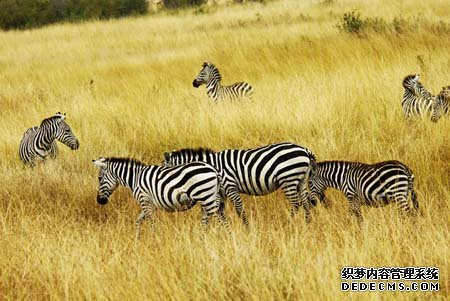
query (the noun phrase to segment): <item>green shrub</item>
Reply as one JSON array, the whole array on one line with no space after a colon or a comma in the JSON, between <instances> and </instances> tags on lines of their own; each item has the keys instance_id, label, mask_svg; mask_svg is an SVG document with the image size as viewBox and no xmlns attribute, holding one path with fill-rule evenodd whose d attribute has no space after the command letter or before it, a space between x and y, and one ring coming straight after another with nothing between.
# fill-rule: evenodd
<instances>
[{"instance_id":1,"label":"green shrub","mask_svg":"<svg viewBox=\"0 0 450 301\"><path fill-rule=\"evenodd\" d=\"M66 21L73 21L96 18L103 19L116 18L136 14L145 14L147 11L147 4L145 0L0 0L0 28L7 30L10 29L21 29L41 26L57 22Z\"/></svg>"},{"instance_id":2,"label":"green shrub","mask_svg":"<svg viewBox=\"0 0 450 301\"><path fill-rule=\"evenodd\" d=\"M340 30L345 32L352 33L360 33L367 25L367 21L362 19L361 20L360 13L354 10L352 11L344 14L340 22L337 26Z\"/></svg>"}]
</instances>

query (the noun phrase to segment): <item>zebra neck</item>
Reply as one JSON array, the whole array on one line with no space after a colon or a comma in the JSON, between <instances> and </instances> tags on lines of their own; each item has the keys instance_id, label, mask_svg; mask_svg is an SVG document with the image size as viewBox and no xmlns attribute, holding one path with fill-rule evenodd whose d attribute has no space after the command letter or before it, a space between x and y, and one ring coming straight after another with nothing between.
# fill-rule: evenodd
<instances>
[{"instance_id":1,"label":"zebra neck","mask_svg":"<svg viewBox=\"0 0 450 301\"><path fill-rule=\"evenodd\" d=\"M427 99L432 97L431 93L424 87L424 86L420 85L417 87L416 94L421 96Z\"/></svg>"},{"instance_id":2,"label":"zebra neck","mask_svg":"<svg viewBox=\"0 0 450 301\"><path fill-rule=\"evenodd\" d=\"M113 169L114 173L116 176L120 184L127 188L131 189L133 191L138 180L138 175L140 172L144 167L143 165L130 161L132 162L127 162L120 165Z\"/></svg>"},{"instance_id":3,"label":"zebra neck","mask_svg":"<svg viewBox=\"0 0 450 301\"><path fill-rule=\"evenodd\" d=\"M39 155L44 156L46 156L49 151L50 151L52 143L53 143L56 138L56 136L51 129L49 129L46 127L39 127L37 130L35 142L36 149Z\"/></svg>"},{"instance_id":4,"label":"zebra neck","mask_svg":"<svg viewBox=\"0 0 450 301\"><path fill-rule=\"evenodd\" d=\"M352 168L352 164L349 162L329 161L331 162L325 162L319 163L317 173L319 176L319 178L324 185L328 187L340 190L347 184L348 172Z\"/></svg>"},{"instance_id":5,"label":"zebra neck","mask_svg":"<svg viewBox=\"0 0 450 301\"><path fill-rule=\"evenodd\" d=\"M403 100L402 103L407 102L405 101L413 99L418 95L415 90L405 89L403 96Z\"/></svg>"},{"instance_id":6,"label":"zebra neck","mask_svg":"<svg viewBox=\"0 0 450 301\"><path fill-rule=\"evenodd\" d=\"M211 78L207 83L206 85L207 93L209 96L215 100L221 95L222 87L220 83L220 79L215 78Z\"/></svg>"}]
</instances>

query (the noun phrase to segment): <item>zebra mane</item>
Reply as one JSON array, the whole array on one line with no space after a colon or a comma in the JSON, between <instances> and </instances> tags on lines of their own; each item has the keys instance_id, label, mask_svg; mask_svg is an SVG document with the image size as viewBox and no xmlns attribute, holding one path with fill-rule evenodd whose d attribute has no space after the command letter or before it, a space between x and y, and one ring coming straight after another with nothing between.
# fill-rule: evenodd
<instances>
[{"instance_id":1,"label":"zebra mane","mask_svg":"<svg viewBox=\"0 0 450 301\"><path fill-rule=\"evenodd\" d=\"M213 64L212 63L208 63L208 65L211 69L211 73L213 73L216 77L218 80L219 81L223 80L222 79L219 69Z\"/></svg>"},{"instance_id":2,"label":"zebra mane","mask_svg":"<svg viewBox=\"0 0 450 301\"><path fill-rule=\"evenodd\" d=\"M402 85L404 88L409 90L409 87L407 87L408 82L414 81L413 80L416 76L416 74L410 74L406 76L405 76L402 82Z\"/></svg>"},{"instance_id":3,"label":"zebra mane","mask_svg":"<svg viewBox=\"0 0 450 301\"><path fill-rule=\"evenodd\" d=\"M50 125L55 120L56 120L60 119L60 116L53 116L48 118L47 118L41 121L40 127L45 127L46 125Z\"/></svg>"},{"instance_id":4,"label":"zebra mane","mask_svg":"<svg viewBox=\"0 0 450 301\"><path fill-rule=\"evenodd\" d=\"M121 157L109 157L105 158L106 163L107 162L114 163L131 163L141 165L146 165L146 164L139 160L133 158Z\"/></svg>"},{"instance_id":5,"label":"zebra mane","mask_svg":"<svg viewBox=\"0 0 450 301\"><path fill-rule=\"evenodd\" d=\"M212 149L208 148L204 148L200 147L201 148L188 148L177 150L172 151L172 155L184 155L186 154L194 156L196 155L205 154L211 154L215 153Z\"/></svg>"}]
</instances>

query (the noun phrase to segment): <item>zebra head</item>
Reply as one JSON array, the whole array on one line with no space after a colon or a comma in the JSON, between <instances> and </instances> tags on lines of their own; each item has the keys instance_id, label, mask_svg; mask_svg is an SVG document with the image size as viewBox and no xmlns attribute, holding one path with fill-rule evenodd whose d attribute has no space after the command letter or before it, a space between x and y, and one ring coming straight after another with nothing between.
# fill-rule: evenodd
<instances>
[{"instance_id":1,"label":"zebra head","mask_svg":"<svg viewBox=\"0 0 450 301\"><path fill-rule=\"evenodd\" d=\"M432 122L437 122L441 117L444 113L445 109L444 110L445 103L450 103L450 86L446 86L448 87L442 87L442 89L439 93L437 97L435 97L435 100L434 107L431 119Z\"/></svg>"},{"instance_id":2,"label":"zebra head","mask_svg":"<svg viewBox=\"0 0 450 301\"><path fill-rule=\"evenodd\" d=\"M119 185L119 181L116 176L112 173L111 168L108 163L109 163L107 159L101 157L96 160L92 160L94 165L99 166L99 174L98 178L99 182L99 185L97 197L97 202L102 205L107 204L110 196Z\"/></svg>"},{"instance_id":3,"label":"zebra head","mask_svg":"<svg viewBox=\"0 0 450 301\"><path fill-rule=\"evenodd\" d=\"M201 85L211 83L209 82L214 81L214 83L219 82L221 81L221 77L219 72L217 68L211 63L207 62L202 63L202 68L196 78L194 79L193 84L194 87L197 88Z\"/></svg>"},{"instance_id":4,"label":"zebra head","mask_svg":"<svg viewBox=\"0 0 450 301\"><path fill-rule=\"evenodd\" d=\"M79 148L79 142L71 130L69 126L65 121L66 117L66 113L62 114L58 112L51 118L52 122L54 119L53 125L55 132L55 137L61 142L69 147L73 150L75 150Z\"/></svg>"},{"instance_id":5,"label":"zebra head","mask_svg":"<svg viewBox=\"0 0 450 301\"><path fill-rule=\"evenodd\" d=\"M405 90L416 90L420 79L420 75L418 74L409 74L411 75L407 75L403 80L402 84Z\"/></svg>"},{"instance_id":6,"label":"zebra head","mask_svg":"<svg viewBox=\"0 0 450 301\"><path fill-rule=\"evenodd\" d=\"M442 89L439 94L440 95L442 95L445 99L449 99L450 97L450 86L445 86L447 87L442 87Z\"/></svg>"}]
</instances>

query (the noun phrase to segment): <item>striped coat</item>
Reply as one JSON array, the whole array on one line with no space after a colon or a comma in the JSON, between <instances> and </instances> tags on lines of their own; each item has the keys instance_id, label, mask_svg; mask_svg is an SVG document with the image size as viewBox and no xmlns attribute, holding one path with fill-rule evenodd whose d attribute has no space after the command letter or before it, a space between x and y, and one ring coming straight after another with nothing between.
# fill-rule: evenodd
<instances>
[{"instance_id":1,"label":"striped coat","mask_svg":"<svg viewBox=\"0 0 450 301\"><path fill-rule=\"evenodd\" d=\"M107 203L110 196L119 184L129 188L141 207L142 211L136 221L136 235L139 236L141 222L145 219L149 219L154 226L154 211L161 210L171 212L188 210L198 203L202 206L202 223L206 228L210 215L216 215L221 222L228 227L227 221L223 212L219 210L223 202L221 188L221 179L215 168L205 163L199 162L191 163L169 168L153 165L147 165L134 159L124 158L101 158L92 161L99 169L99 187L97 197L97 202L103 205Z\"/></svg>"},{"instance_id":2,"label":"striped coat","mask_svg":"<svg viewBox=\"0 0 450 301\"><path fill-rule=\"evenodd\" d=\"M193 82L193 86L196 88L205 83L206 87L208 96L216 102L224 100L235 100L246 97L250 98L253 94L253 89L251 85L245 82L241 82L235 83L229 86L222 86L221 83L222 78L220 73L218 69L213 64L208 62L204 62L201 70L198 75Z\"/></svg>"}]
</instances>

